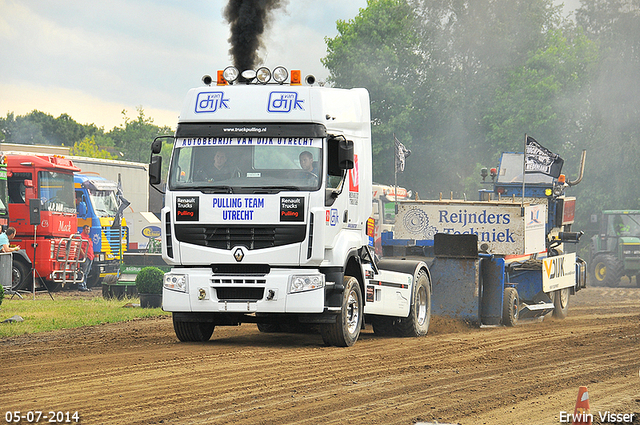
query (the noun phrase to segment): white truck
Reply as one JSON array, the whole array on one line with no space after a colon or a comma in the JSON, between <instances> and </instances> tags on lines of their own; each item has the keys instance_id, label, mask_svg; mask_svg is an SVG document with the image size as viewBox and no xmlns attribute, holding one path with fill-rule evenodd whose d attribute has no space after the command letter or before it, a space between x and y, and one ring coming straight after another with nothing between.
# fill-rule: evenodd
<instances>
[{"instance_id":1,"label":"white truck","mask_svg":"<svg viewBox=\"0 0 640 425\"><path fill-rule=\"evenodd\" d=\"M232 68L228 68L224 78L218 78L218 86L211 86L212 78L204 76L204 86L189 90L176 128L162 216L162 257L173 268L164 276L163 309L172 313L175 333L180 341L208 341L216 326L255 322L262 331L284 323L318 328L326 345L350 346L355 343L366 318L376 333L418 337L427 334L430 319L431 279L427 265L421 261L395 260L377 261L370 245L371 236L372 172L369 96L365 88L347 90L300 84L299 71L274 70L260 69L240 84L234 77ZM152 145L153 154L149 169L150 183L160 183L160 137ZM302 157L312 157L313 167L301 168Z\"/></svg>"}]
</instances>

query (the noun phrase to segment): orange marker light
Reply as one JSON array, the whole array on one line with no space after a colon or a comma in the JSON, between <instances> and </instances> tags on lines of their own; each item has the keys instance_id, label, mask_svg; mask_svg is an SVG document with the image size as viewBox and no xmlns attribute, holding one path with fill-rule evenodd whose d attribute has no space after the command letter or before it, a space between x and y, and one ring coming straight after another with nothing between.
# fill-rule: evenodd
<instances>
[{"instance_id":1,"label":"orange marker light","mask_svg":"<svg viewBox=\"0 0 640 425\"><path fill-rule=\"evenodd\" d=\"M292 70L291 73L291 77L290 84L293 85L301 85L301 71L299 70Z\"/></svg>"},{"instance_id":2,"label":"orange marker light","mask_svg":"<svg viewBox=\"0 0 640 425\"><path fill-rule=\"evenodd\" d=\"M564 184L566 180L566 176L564 174L560 174L558 178L559 183Z\"/></svg>"},{"instance_id":3,"label":"orange marker light","mask_svg":"<svg viewBox=\"0 0 640 425\"><path fill-rule=\"evenodd\" d=\"M220 86L224 86L228 85L228 83L224 77L223 75L224 71L222 70L218 70L217 73L217 85Z\"/></svg>"}]
</instances>

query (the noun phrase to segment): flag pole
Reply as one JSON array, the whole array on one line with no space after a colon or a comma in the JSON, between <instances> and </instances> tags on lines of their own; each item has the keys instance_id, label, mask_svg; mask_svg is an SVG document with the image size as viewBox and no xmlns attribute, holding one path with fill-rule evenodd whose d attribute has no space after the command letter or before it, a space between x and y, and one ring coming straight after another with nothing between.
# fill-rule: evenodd
<instances>
[{"instance_id":1,"label":"flag pole","mask_svg":"<svg viewBox=\"0 0 640 425\"><path fill-rule=\"evenodd\" d=\"M522 187L522 197L521 206L522 216L524 216L524 212L525 190L525 186L526 166L526 162L527 140L527 134L525 133L524 141L523 160L523 165L522 180L523 178Z\"/></svg>"},{"instance_id":2,"label":"flag pole","mask_svg":"<svg viewBox=\"0 0 640 425\"><path fill-rule=\"evenodd\" d=\"M398 157L398 146L397 146L395 133L393 133L394 143L393 154L394 152L394 194L395 192L394 207L395 215L399 214L398 213L397 194L398 190L397 183L397 176L398 160L397 155Z\"/></svg>"}]
</instances>

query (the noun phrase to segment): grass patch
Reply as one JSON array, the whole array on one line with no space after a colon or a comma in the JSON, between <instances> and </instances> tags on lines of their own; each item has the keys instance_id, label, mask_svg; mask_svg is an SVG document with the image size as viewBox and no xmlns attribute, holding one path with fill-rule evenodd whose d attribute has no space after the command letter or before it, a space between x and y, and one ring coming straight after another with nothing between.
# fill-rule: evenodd
<instances>
[{"instance_id":1,"label":"grass patch","mask_svg":"<svg viewBox=\"0 0 640 425\"><path fill-rule=\"evenodd\" d=\"M124 307L128 304L139 304L139 298L111 299L105 299L98 295L81 297L74 293L53 293L54 301L46 294L37 294L35 301L30 294L24 294L24 299L5 297L0 307L0 322L15 315L22 316L24 322L0 323L0 338L40 332L119 322L148 317L167 316L171 314L158 308Z\"/></svg>"}]
</instances>

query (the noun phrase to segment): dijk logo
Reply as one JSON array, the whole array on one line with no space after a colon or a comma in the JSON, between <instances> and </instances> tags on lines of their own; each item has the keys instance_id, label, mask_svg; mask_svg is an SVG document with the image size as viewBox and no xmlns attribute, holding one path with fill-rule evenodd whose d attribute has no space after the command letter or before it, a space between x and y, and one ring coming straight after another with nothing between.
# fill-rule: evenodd
<instances>
[{"instance_id":1,"label":"dijk logo","mask_svg":"<svg viewBox=\"0 0 640 425\"><path fill-rule=\"evenodd\" d=\"M230 99L224 99L224 92L204 92L198 94L196 101L196 105L195 110L196 113L210 113L215 112L219 109L230 109L229 104Z\"/></svg>"},{"instance_id":2,"label":"dijk logo","mask_svg":"<svg viewBox=\"0 0 640 425\"><path fill-rule=\"evenodd\" d=\"M281 113L288 113L294 110L299 110L304 111L303 104L304 100L298 98L298 92L271 92L269 96L268 107L268 112Z\"/></svg>"}]
</instances>

